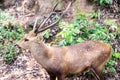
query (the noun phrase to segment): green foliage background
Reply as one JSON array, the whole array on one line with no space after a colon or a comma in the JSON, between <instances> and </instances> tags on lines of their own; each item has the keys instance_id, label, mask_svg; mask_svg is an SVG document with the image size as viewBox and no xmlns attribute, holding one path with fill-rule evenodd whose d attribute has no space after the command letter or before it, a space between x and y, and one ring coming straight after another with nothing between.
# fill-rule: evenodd
<instances>
[{"instance_id":1,"label":"green foliage background","mask_svg":"<svg viewBox=\"0 0 120 80\"><path fill-rule=\"evenodd\" d=\"M106 4L112 4L113 0L94 0L94 1L99 3L102 7L103 6Z\"/></svg>"},{"instance_id":2,"label":"green foliage background","mask_svg":"<svg viewBox=\"0 0 120 80\"><path fill-rule=\"evenodd\" d=\"M16 59L19 52L15 47L14 44L24 36L24 31L22 27L18 24L15 24L14 22L14 18L9 14L5 11L1 11L0 9L0 51L1 53L0 54L2 54L2 56L6 63L10 63Z\"/></svg>"}]
</instances>

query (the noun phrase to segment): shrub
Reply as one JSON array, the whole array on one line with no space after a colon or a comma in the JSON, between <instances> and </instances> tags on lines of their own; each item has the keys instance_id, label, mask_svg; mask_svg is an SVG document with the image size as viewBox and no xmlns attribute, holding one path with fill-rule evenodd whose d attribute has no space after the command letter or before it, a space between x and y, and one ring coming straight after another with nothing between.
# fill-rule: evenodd
<instances>
[{"instance_id":1,"label":"shrub","mask_svg":"<svg viewBox=\"0 0 120 80\"><path fill-rule=\"evenodd\" d=\"M59 25L62 30L57 36L62 38L63 39L61 44L60 42L60 45L68 45L75 44L82 41L87 40L101 40L107 43L111 43L112 42L110 41L115 39L115 33L110 33L108 28L107 27L103 27L101 24L97 23L94 23L96 22L92 20L88 21L85 16L86 15L80 15L82 14L78 15L74 22L71 23L61 22L60 25ZM92 27L88 27L90 26L92 25Z\"/></svg>"},{"instance_id":2,"label":"shrub","mask_svg":"<svg viewBox=\"0 0 120 80\"><path fill-rule=\"evenodd\" d=\"M1 41L0 46L0 52L2 52L2 56L6 63L10 63L16 58L18 53L19 53L19 50L18 52L14 46L15 42L21 39L21 38L24 34L24 30L23 29L19 24L15 24L13 20L15 19L6 12L0 11L1 12L0 15L0 43Z\"/></svg>"},{"instance_id":3,"label":"shrub","mask_svg":"<svg viewBox=\"0 0 120 80\"><path fill-rule=\"evenodd\" d=\"M93 1L97 2L102 6L106 4L112 4L113 0L95 0Z\"/></svg>"}]
</instances>

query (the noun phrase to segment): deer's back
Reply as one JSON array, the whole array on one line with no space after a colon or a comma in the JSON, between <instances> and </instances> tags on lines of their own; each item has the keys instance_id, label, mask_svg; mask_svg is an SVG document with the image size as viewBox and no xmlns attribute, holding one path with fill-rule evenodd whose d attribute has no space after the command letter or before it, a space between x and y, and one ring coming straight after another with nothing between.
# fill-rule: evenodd
<instances>
[{"instance_id":1,"label":"deer's back","mask_svg":"<svg viewBox=\"0 0 120 80\"><path fill-rule=\"evenodd\" d=\"M65 49L66 51L64 59L65 61L69 66L70 72L75 73L79 72L84 70L85 68L90 67L95 64L95 66L99 66L99 65L103 63L101 62L106 62L109 57L110 59L111 53L111 46L107 44L101 42L95 41L84 41L86 42L79 43L75 45L71 46L65 47L67 49Z\"/></svg>"}]
</instances>

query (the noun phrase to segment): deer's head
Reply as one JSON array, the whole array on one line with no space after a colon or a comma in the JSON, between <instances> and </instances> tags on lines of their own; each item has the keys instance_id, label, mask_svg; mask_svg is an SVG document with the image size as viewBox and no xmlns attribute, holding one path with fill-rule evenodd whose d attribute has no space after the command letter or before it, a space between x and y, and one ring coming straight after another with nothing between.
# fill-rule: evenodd
<instances>
[{"instance_id":1,"label":"deer's head","mask_svg":"<svg viewBox=\"0 0 120 80\"><path fill-rule=\"evenodd\" d=\"M57 15L54 17L58 16L58 15L55 8L57 7L58 3L54 6L52 11L48 17L44 20L43 21L40 25L37 25L38 17L36 20L34 24L33 30L31 31L27 34L26 34L24 38L22 38L19 42L18 41L16 45L21 48L27 50L25 49L29 49L29 45L33 42L39 42L43 41L43 37L39 34L38 33L42 32L47 29L56 25L62 18L65 13L71 5L72 4L72 0L68 5L64 11L62 11L60 17L58 18L59 19L54 22L46 26L45 25L48 21L48 24L50 20L52 20L53 15Z\"/></svg>"},{"instance_id":2,"label":"deer's head","mask_svg":"<svg viewBox=\"0 0 120 80\"><path fill-rule=\"evenodd\" d=\"M15 44L22 49L27 50L25 49L29 49L29 45L34 42L40 42L44 39L43 38L40 34L38 35L32 31L29 32L29 33L25 35L25 37L20 40L20 41Z\"/></svg>"}]
</instances>

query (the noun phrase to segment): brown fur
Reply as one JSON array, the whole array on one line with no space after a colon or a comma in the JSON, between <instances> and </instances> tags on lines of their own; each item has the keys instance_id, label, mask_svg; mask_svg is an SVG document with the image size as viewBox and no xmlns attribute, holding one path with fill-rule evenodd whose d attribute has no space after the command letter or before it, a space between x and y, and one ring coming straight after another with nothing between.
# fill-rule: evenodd
<instances>
[{"instance_id":1,"label":"brown fur","mask_svg":"<svg viewBox=\"0 0 120 80\"><path fill-rule=\"evenodd\" d=\"M87 69L91 69L94 75L97 80L104 80L103 76L102 75L102 69L106 63L110 58L112 54L111 51L111 46L101 42L97 41L88 41L82 42L72 46L58 47L53 47L47 46L47 45L43 43L42 38L43 37L39 36L32 32L31 32L25 36L22 40L17 43L17 45L23 49L29 49L33 55L36 61L44 67L50 75L51 80L55 80L55 77L58 76L58 80L64 80L65 77L69 74L75 74L80 72L84 72Z\"/></svg>"}]
</instances>

